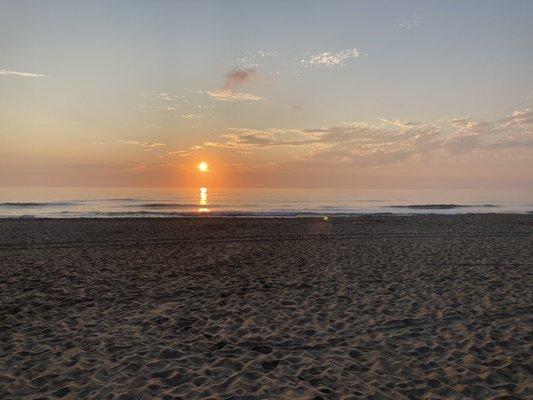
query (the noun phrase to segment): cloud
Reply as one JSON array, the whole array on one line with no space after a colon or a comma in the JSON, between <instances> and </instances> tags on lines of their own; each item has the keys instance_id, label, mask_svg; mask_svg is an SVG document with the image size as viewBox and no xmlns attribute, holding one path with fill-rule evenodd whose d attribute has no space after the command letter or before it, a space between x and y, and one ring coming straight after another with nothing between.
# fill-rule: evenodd
<instances>
[{"instance_id":1,"label":"cloud","mask_svg":"<svg viewBox=\"0 0 533 400\"><path fill-rule=\"evenodd\" d=\"M130 162L108 163L84 163L74 164L70 165L71 168L93 170L132 170L144 168L145 162L131 161Z\"/></svg>"},{"instance_id":2,"label":"cloud","mask_svg":"<svg viewBox=\"0 0 533 400\"><path fill-rule=\"evenodd\" d=\"M274 132L270 131L242 130L229 134L223 135L224 142L209 142L204 144L208 146L241 150L264 149L280 146L296 147L311 150L298 159L298 163L308 166L329 165L337 166L344 165L375 166L394 164L407 159L416 151L416 143L408 143L414 140L394 130L385 130L363 124L355 124L345 126L313 129L291 130L286 134L297 132L303 138L298 140L283 140L279 138L283 131Z\"/></svg>"},{"instance_id":3,"label":"cloud","mask_svg":"<svg viewBox=\"0 0 533 400\"><path fill-rule=\"evenodd\" d=\"M156 98L165 101L173 101L182 97L182 96L161 92L154 97Z\"/></svg>"},{"instance_id":4,"label":"cloud","mask_svg":"<svg viewBox=\"0 0 533 400\"><path fill-rule=\"evenodd\" d=\"M223 142L207 142L203 144L206 146L236 149L253 148L258 148L271 147L276 141L270 132L264 131L242 130L244 131L223 135L222 134Z\"/></svg>"},{"instance_id":5,"label":"cloud","mask_svg":"<svg viewBox=\"0 0 533 400\"><path fill-rule=\"evenodd\" d=\"M315 136L319 147L303 157L303 161L313 164L372 166L381 166L399 163L418 153L439 149L438 140L440 128L431 124L419 123L407 121L382 122L379 123L358 123L335 127L307 130L303 132Z\"/></svg>"},{"instance_id":6,"label":"cloud","mask_svg":"<svg viewBox=\"0 0 533 400\"><path fill-rule=\"evenodd\" d=\"M239 92L238 90L241 86L246 84L253 80L257 77L257 72L256 68L234 68L233 70L226 74L225 82L220 90L206 91L205 93L216 100L228 102L243 101L255 101L262 100L262 98L253 94ZM201 94L205 92L200 91Z\"/></svg>"},{"instance_id":7,"label":"cloud","mask_svg":"<svg viewBox=\"0 0 533 400\"><path fill-rule=\"evenodd\" d=\"M180 118L189 119L199 119L204 118L204 116L192 114L183 114L185 115L180 115Z\"/></svg>"},{"instance_id":8,"label":"cloud","mask_svg":"<svg viewBox=\"0 0 533 400\"><path fill-rule=\"evenodd\" d=\"M118 140L118 142L131 145L146 147L151 148L155 147L166 146L166 144L165 143L153 142L143 142L131 140Z\"/></svg>"},{"instance_id":9,"label":"cloud","mask_svg":"<svg viewBox=\"0 0 533 400\"><path fill-rule=\"evenodd\" d=\"M313 152L302 158L295 163L310 167L318 167L326 165L342 167L347 166L374 167L399 164L412 156L412 152L406 149L394 149L367 151L356 151L353 149L335 147Z\"/></svg>"},{"instance_id":10,"label":"cloud","mask_svg":"<svg viewBox=\"0 0 533 400\"><path fill-rule=\"evenodd\" d=\"M222 134L223 142L206 142L204 146L238 149L254 149L267 148L275 146L294 146L310 144L315 140L313 139L309 140L305 139L301 140L294 140L290 141L286 140L280 140L278 137L279 134L295 132L294 131L282 130L259 130L230 128L231 133L223 135Z\"/></svg>"},{"instance_id":11,"label":"cloud","mask_svg":"<svg viewBox=\"0 0 533 400\"><path fill-rule=\"evenodd\" d=\"M246 52L243 57L236 60L235 63L242 67L251 68L249 67L256 68L258 67L267 59L277 58L277 52L273 51L257 50L259 51Z\"/></svg>"},{"instance_id":12,"label":"cloud","mask_svg":"<svg viewBox=\"0 0 533 400\"><path fill-rule=\"evenodd\" d=\"M206 147L203 145L194 145L185 150L177 150L171 151L166 154L171 155L177 155L181 157L185 157L197 153L197 150L203 149Z\"/></svg>"},{"instance_id":13,"label":"cloud","mask_svg":"<svg viewBox=\"0 0 533 400\"><path fill-rule=\"evenodd\" d=\"M508 116L491 122L457 118L439 124L420 121L386 120L371 123L362 122L330 127L307 129L276 129L264 130L242 129L230 129L230 133L221 136L222 141L204 143L205 146L249 151L283 146L300 148L302 153L297 162L310 166L326 165L339 166L346 165L372 167L399 164L415 157L423 157L435 152L443 152L449 155L515 149L533 149L533 110L527 109L514 112ZM296 135L297 139L285 139Z\"/></svg>"},{"instance_id":14,"label":"cloud","mask_svg":"<svg viewBox=\"0 0 533 400\"><path fill-rule=\"evenodd\" d=\"M448 138L447 144L448 150L458 153L463 153L475 150L489 150L519 148L533 148L533 110L529 109L514 111L509 115L494 122L475 121L466 119L453 119L451 122L457 130Z\"/></svg>"},{"instance_id":15,"label":"cloud","mask_svg":"<svg viewBox=\"0 0 533 400\"><path fill-rule=\"evenodd\" d=\"M315 157L319 156L326 160L331 156L330 160L335 160L335 155L344 155L350 163L362 165L384 165L401 162L415 156L424 156L431 152L441 151L451 155L509 149L533 149L533 113L528 109L514 112L509 116L492 122L466 119L453 119L449 123L437 124L423 122L403 121L384 121L384 126L368 126L359 130L355 130L351 127L329 128L323 133L322 140L333 139L334 143L322 151L318 151ZM347 156L354 156L353 160Z\"/></svg>"},{"instance_id":16,"label":"cloud","mask_svg":"<svg viewBox=\"0 0 533 400\"><path fill-rule=\"evenodd\" d=\"M277 52L272 52L259 50L259 51L256 52L257 55L263 58L268 57L277 57Z\"/></svg>"},{"instance_id":17,"label":"cloud","mask_svg":"<svg viewBox=\"0 0 533 400\"><path fill-rule=\"evenodd\" d=\"M185 157L189 155L189 153L187 151L183 150L176 150L166 153L169 155L177 155L181 157Z\"/></svg>"},{"instance_id":18,"label":"cloud","mask_svg":"<svg viewBox=\"0 0 533 400\"><path fill-rule=\"evenodd\" d=\"M351 59L360 57L361 53L359 49L354 48L352 49L346 49L336 52L324 52L312 55L310 57L302 59L301 62L306 68L312 66L320 66L331 67L340 66L344 65L347 61Z\"/></svg>"},{"instance_id":19,"label":"cloud","mask_svg":"<svg viewBox=\"0 0 533 400\"><path fill-rule=\"evenodd\" d=\"M398 22L398 26L400 29L409 30L415 27L420 25L422 22L422 16L417 14L414 14L406 18L402 19Z\"/></svg>"},{"instance_id":20,"label":"cloud","mask_svg":"<svg viewBox=\"0 0 533 400\"><path fill-rule=\"evenodd\" d=\"M226 74L226 79L224 84L221 90L235 92L238 87L253 80L257 75L257 68L234 68L233 70Z\"/></svg>"},{"instance_id":21,"label":"cloud","mask_svg":"<svg viewBox=\"0 0 533 400\"><path fill-rule=\"evenodd\" d=\"M36 78L44 77L46 75L36 73L32 73L16 71L8 70L4 69L0 69L0 75L11 76L29 77Z\"/></svg>"},{"instance_id":22,"label":"cloud","mask_svg":"<svg viewBox=\"0 0 533 400\"><path fill-rule=\"evenodd\" d=\"M158 107L160 106L155 107L155 109L167 111L176 111L178 110L178 106L174 105L172 106Z\"/></svg>"},{"instance_id":23,"label":"cloud","mask_svg":"<svg viewBox=\"0 0 533 400\"><path fill-rule=\"evenodd\" d=\"M147 99L152 100L165 101L164 102L180 100L188 98L186 97L188 96L168 93L166 92L161 92L153 95L149 95L142 93L140 93L140 97L146 98Z\"/></svg>"},{"instance_id":24,"label":"cloud","mask_svg":"<svg viewBox=\"0 0 533 400\"><path fill-rule=\"evenodd\" d=\"M204 92L216 100L228 102L243 101L257 101L262 100L262 97L247 93L234 92L226 90L218 90L214 91L210 91Z\"/></svg>"},{"instance_id":25,"label":"cloud","mask_svg":"<svg viewBox=\"0 0 533 400\"><path fill-rule=\"evenodd\" d=\"M500 128L518 127L519 128L527 128L531 129L533 125L533 110L528 108L520 111L515 111L510 115L506 117L500 121Z\"/></svg>"},{"instance_id":26,"label":"cloud","mask_svg":"<svg viewBox=\"0 0 533 400\"><path fill-rule=\"evenodd\" d=\"M146 111L150 109L158 110L168 112L174 112L179 110L186 106L190 101L186 95L181 95L164 92L149 95L141 93L139 96L145 99L146 103L140 106L141 111Z\"/></svg>"}]
</instances>

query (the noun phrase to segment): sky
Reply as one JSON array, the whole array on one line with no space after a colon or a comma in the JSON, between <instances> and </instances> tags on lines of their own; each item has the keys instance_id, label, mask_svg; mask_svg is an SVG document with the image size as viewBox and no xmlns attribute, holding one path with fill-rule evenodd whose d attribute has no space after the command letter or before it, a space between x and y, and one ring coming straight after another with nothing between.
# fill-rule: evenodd
<instances>
[{"instance_id":1,"label":"sky","mask_svg":"<svg viewBox=\"0 0 533 400\"><path fill-rule=\"evenodd\" d=\"M471 1L309 1L50 1L0 0L0 186L131 186L194 187L200 181L213 187L469 188L505 188L528 189L533 187L533 4L530 0ZM209 173L196 171L200 160L209 163Z\"/></svg>"}]
</instances>

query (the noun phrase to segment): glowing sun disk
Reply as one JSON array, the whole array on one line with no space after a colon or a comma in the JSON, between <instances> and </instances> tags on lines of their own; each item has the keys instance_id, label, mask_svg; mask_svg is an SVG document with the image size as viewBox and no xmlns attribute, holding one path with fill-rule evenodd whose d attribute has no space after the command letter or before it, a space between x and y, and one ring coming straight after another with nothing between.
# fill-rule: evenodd
<instances>
[{"instance_id":1,"label":"glowing sun disk","mask_svg":"<svg viewBox=\"0 0 533 400\"><path fill-rule=\"evenodd\" d=\"M208 170L208 164L205 162L203 161L198 164L198 170L202 172L207 172Z\"/></svg>"}]
</instances>

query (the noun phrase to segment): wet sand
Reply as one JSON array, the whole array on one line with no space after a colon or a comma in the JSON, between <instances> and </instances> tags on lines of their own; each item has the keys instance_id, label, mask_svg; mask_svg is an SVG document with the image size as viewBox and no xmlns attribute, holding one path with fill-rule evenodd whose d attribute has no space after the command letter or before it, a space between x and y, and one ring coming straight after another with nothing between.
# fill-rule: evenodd
<instances>
[{"instance_id":1,"label":"wet sand","mask_svg":"<svg viewBox=\"0 0 533 400\"><path fill-rule=\"evenodd\" d=\"M62 398L67 399L393 399L520 399L533 397L532 338L533 309L533 215L488 215L450 216L376 216L323 219L180 219L0 220L0 399Z\"/></svg>"}]
</instances>

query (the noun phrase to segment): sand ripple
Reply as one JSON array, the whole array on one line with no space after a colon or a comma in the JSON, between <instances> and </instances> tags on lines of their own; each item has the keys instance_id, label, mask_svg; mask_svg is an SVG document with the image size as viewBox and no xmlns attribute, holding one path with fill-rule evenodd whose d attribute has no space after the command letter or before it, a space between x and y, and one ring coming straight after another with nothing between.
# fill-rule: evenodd
<instances>
[{"instance_id":1,"label":"sand ripple","mask_svg":"<svg viewBox=\"0 0 533 400\"><path fill-rule=\"evenodd\" d=\"M338 399L513 399L532 398L533 215L470 215L446 217L367 217L361 218L273 220L245 219L0 221L0 398L5 399Z\"/></svg>"}]
</instances>

